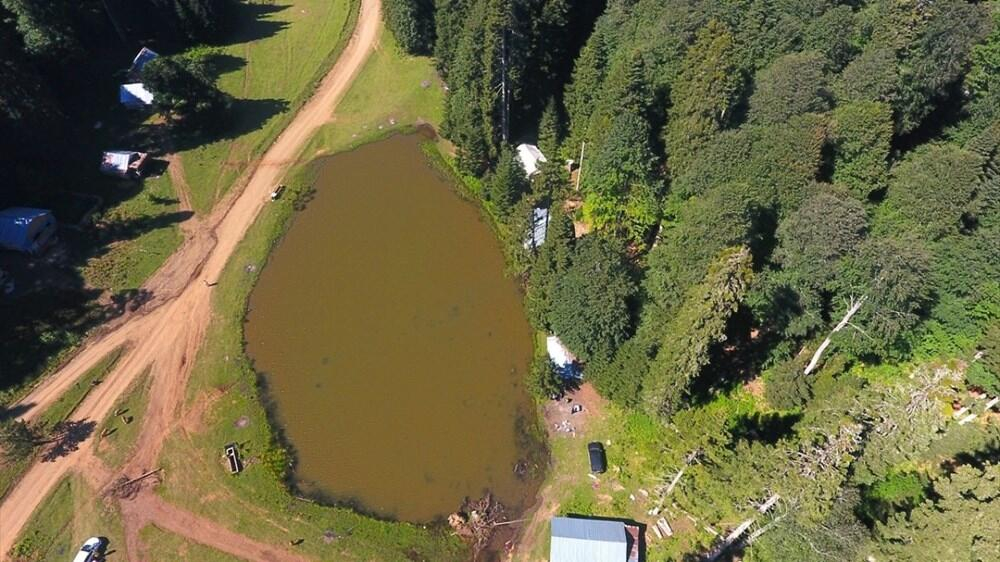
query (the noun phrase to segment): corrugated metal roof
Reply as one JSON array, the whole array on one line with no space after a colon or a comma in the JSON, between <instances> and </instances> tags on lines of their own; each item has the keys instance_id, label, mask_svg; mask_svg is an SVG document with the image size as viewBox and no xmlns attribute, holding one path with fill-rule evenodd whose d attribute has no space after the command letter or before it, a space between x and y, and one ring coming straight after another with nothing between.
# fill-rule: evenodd
<instances>
[{"instance_id":1,"label":"corrugated metal roof","mask_svg":"<svg viewBox=\"0 0 1000 562\"><path fill-rule=\"evenodd\" d=\"M625 562L628 558L628 547L625 526L622 522L599 520L557 517L551 521L552 532L550 548L550 562Z\"/></svg>"},{"instance_id":2,"label":"corrugated metal roof","mask_svg":"<svg viewBox=\"0 0 1000 562\"><path fill-rule=\"evenodd\" d=\"M532 214L532 228L530 233L524 243L524 248L529 249L534 249L539 247L544 243L546 236L547 228L549 220L549 210L545 208L534 208Z\"/></svg>"}]
</instances>

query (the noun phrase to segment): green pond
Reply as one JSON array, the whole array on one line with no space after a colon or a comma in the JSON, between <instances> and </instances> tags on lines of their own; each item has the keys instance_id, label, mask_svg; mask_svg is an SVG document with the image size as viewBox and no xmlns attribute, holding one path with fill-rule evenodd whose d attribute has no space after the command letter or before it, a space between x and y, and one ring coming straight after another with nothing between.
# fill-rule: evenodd
<instances>
[{"instance_id":1,"label":"green pond","mask_svg":"<svg viewBox=\"0 0 1000 562\"><path fill-rule=\"evenodd\" d=\"M416 522L432 521L458 509L465 497L478 498L489 489L514 513L532 501L538 483L515 473L514 466L532 456L533 439L523 428L534 425L535 411L523 383L532 355L531 336L516 283L503 275L504 260L494 235L474 205L460 198L450 180L430 165L420 146L423 136L400 135L319 161L315 195L274 250L250 298L246 327L247 351L265 380L280 428L296 452L295 485L307 494L332 501L348 502L379 516Z\"/></svg>"}]
</instances>

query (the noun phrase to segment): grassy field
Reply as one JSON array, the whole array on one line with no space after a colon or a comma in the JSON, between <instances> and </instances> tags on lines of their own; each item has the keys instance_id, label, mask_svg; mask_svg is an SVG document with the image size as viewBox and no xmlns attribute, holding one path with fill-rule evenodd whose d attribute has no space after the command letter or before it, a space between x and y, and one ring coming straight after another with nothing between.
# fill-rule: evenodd
<instances>
[{"instance_id":1,"label":"grassy field","mask_svg":"<svg viewBox=\"0 0 1000 562\"><path fill-rule=\"evenodd\" d=\"M178 204L173 187L167 174L144 180L141 192L103 211L96 219L114 225L122 225L123 233L105 248L86 262L82 270L84 279L89 286L103 288L115 293L139 288L142 284L181 244L183 237L177 224L171 217L179 219ZM136 228L134 233L127 231L134 224L147 224L153 228Z\"/></svg>"},{"instance_id":2,"label":"grassy field","mask_svg":"<svg viewBox=\"0 0 1000 562\"><path fill-rule=\"evenodd\" d=\"M293 498L280 479L289 457L274 439L252 369L243 354L242 321L247 298L273 244L279 239L293 216L297 198L305 194L312 168L306 161L290 172L289 191L279 203L269 206L256 221L222 275L214 299L216 314L196 363L189 388L189 406L200 417L186 420L187 430L175 432L167 442L160 460L167 478L157 491L166 499L261 540L282 544L297 538L306 539L299 548L303 554L326 560L462 560L468 555L463 545L441 528L380 521L363 516L347 508L326 507ZM420 81L434 79L430 60L403 56L389 36L384 35L381 47L369 62L337 112L341 116L312 143L309 154L338 152L412 126L419 120L434 122L440 117L440 89L436 82L423 89ZM229 442L238 442L247 467L239 476L228 475L222 456L222 446ZM409 87L387 87L384 79Z\"/></svg>"},{"instance_id":3,"label":"grassy field","mask_svg":"<svg viewBox=\"0 0 1000 562\"><path fill-rule=\"evenodd\" d=\"M110 542L109 551L123 548L123 532L120 514L112 502L106 502L100 499L95 490L91 488L78 476L69 476L64 478L36 512L25 528L18 543L14 546L11 553L14 560L26 562L43 561L64 561L72 559L80 545L88 538L94 536L105 536ZM123 555L109 555L108 561L125 559Z\"/></svg>"},{"instance_id":4,"label":"grassy field","mask_svg":"<svg viewBox=\"0 0 1000 562\"><path fill-rule=\"evenodd\" d=\"M156 559L160 556L176 560L186 560L202 562L238 562L242 559L200 544L189 541L181 537L163 530L153 525L149 525L140 530L140 536L147 552Z\"/></svg>"},{"instance_id":5,"label":"grassy field","mask_svg":"<svg viewBox=\"0 0 1000 562\"><path fill-rule=\"evenodd\" d=\"M383 32L378 47L341 103L332 122L322 127L303 153L307 157L339 152L400 130L424 123L439 126L443 116L443 96L442 85L435 72L432 59L424 57L413 57L402 52L391 35Z\"/></svg>"},{"instance_id":6,"label":"grassy field","mask_svg":"<svg viewBox=\"0 0 1000 562\"><path fill-rule=\"evenodd\" d=\"M219 87L235 98L231 133L222 138L182 150L181 155L194 209L199 213L207 212L262 153L289 121L294 112L312 93L313 85L327 70L346 43L357 14L357 2L346 0L294 0L280 3L244 3L235 27L239 30L231 44L210 50L216 67L221 71L218 81Z\"/></svg>"},{"instance_id":7,"label":"grassy field","mask_svg":"<svg viewBox=\"0 0 1000 562\"><path fill-rule=\"evenodd\" d=\"M134 445L142 424L142 420L148 403L150 386L152 380L148 375L149 367L146 372L139 376L116 404L113 412L125 410L122 415L132 420L128 423L124 423L120 416L111 415L99 425L95 432L95 454L104 461L107 466L114 467L122 465ZM114 430L108 436L102 436L106 430Z\"/></svg>"}]
</instances>

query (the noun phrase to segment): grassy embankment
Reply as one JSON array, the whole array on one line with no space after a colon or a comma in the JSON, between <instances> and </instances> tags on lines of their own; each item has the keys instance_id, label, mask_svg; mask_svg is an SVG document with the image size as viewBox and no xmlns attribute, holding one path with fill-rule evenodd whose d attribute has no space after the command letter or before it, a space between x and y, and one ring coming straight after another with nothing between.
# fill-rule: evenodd
<instances>
[{"instance_id":1,"label":"grassy embankment","mask_svg":"<svg viewBox=\"0 0 1000 562\"><path fill-rule=\"evenodd\" d=\"M148 366L143 373L133 381L124 395L118 400L110 416L103 421L95 430L95 439L94 450L97 456L109 467L117 467L123 464L135 444L141 428L144 413L148 404L150 387L153 379L148 375L150 369ZM113 414L118 411L123 411L119 417ZM105 430L113 431L104 437Z\"/></svg>"},{"instance_id":2,"label":"grassy embankment","mask_svg":"<svg viewBox=\"0 0 1000 562\"><path fill-rule=\"evenodd\" d=\"M297 201L306 198L313 173L309 160L318 153L328 154L343 151L421 122L440 123L441 90L429 59L403 56L388 35L383 35L380 45L341 104L335 121L324 128L304 153L303 161L288 176L289 191L280 201L267 207L256 221L221 276L214 298L215 316L192 373L188 403L201 417L187 420L187 430L176 432L168 439L159 463L165 468L165 481L157 490L165 499L261 540L283 545L297 538L306 539L298 548L302 553L320 559L357 560L397 560L410 558L440 561L461 560L468 554L458 541L439 528L374 520L344 508L325 507L291 497L280 477L289 459L275 440L257 389L255 375L243 353L243 316L249 294L268 253L290 223ZM230 441L239 442L247 467L238 477L229 476L221 456L221 446Z\"/></svg>"},{"instance_id":3,"label":"grassy embankment","mask_svg":"<svg viewBox=\"0 0 1000 562\"><path fill-rule=\"evenodd\" d=\"M124 349L118 348L107 355L81 376L77 382L71 387L53 404L39 415L36 422L43 434L58 423L67 419L88 394L94 386L95 381L100 381L112 370ZM34 455L14 461L0 461L0 499L13 486L33 460Z\"/></svg>"},{"instance_id":4,"label":"grassy embankment","mask_svg":"<svg viewBox=\"0 0 1000 562\"><path fill-rule=\"evenodd\" d=\"M100 535L108 538L113 548L120 548L124 540L123 528L120 514L114 501L106 501L78 475L70 475L63 479L28 522L19 541L12 550L13 559L20 561L70 560L87 538Z\"/></svg>"}]
</instances>

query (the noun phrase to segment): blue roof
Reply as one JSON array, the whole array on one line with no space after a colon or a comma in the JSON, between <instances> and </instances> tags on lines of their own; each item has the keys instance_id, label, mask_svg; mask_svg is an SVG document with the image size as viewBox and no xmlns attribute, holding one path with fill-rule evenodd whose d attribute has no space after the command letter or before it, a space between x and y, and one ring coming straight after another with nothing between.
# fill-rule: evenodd
<instances>
[{"instance_id":1,"label":"blue roof","mask_svg":"<svg viewBox=\"0 0 1000 562\"><path fill-rule=\"evenodd\" d=\"M150 61L160 56L155 52L145 47L143 47L135 57L129 70L129 74L136 74L140 73L145 65Z\"/></svg>"},{"instance_id":2,"label":"blue roof","mask_svg":"<svg viewBox=\"0 0 1000 562\"><path fill-rule=\"evenodd\" d=\"M13 207L0 211L0 247L30 253L34 253L42 249L56 228L56 221L50 211L42 209L23 207Z\"/></svg>"}]
</instances>

